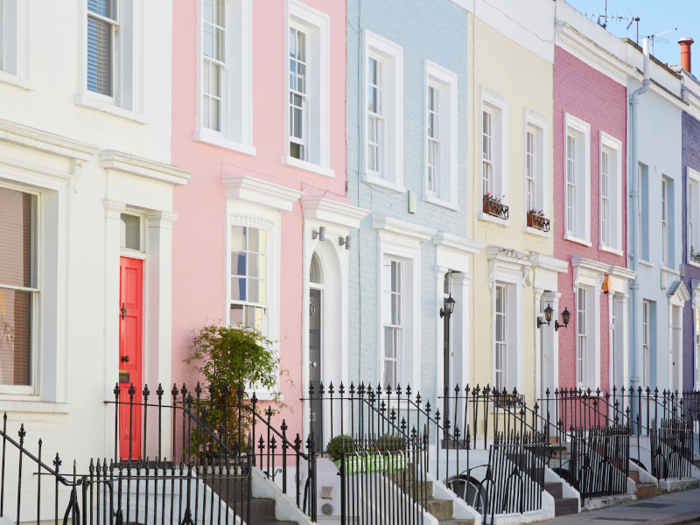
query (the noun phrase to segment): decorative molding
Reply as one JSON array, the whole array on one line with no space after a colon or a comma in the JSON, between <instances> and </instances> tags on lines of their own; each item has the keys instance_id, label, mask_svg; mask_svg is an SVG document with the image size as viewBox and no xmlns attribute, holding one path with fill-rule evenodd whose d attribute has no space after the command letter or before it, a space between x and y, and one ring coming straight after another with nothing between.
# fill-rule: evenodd
<instances>
[{"instance_id":1,"label":"decorative molding","mask_svg":"<svg viewBox=\"0 0 700 525\"><path fill-rule=\"evenodd\" d=\"M487 259L524 266L531 266L532 263L530 255L514 250L515 249L503 248L491 245L486 248Z\"/></svg>"},{"instance_id":2,"label":"decorative molding","mask_svg":"<svg viewBox=\"0 0 700 525\"><path fill-rule=\"evenodd\" d=\"M303 192L298 191L258 179L247 176L231 176L225 175L221 177L224 186L226 198L233 199L238 199L248 201L254 204L271 207L283 211L292 211L294 203L302 197Z\"/></svg>"},{"instance_id":3,"label":"decorative molding","mask_svg":"<svg viewBox=\"0 0 700 525\"><path fill-rule=\"evenodd\" d=\"M375 215L373 217L373 227L378 230L380 235L396 235L407 239L413 242L418 243L430 240L432 236L436 234L438 230L401 220L390 217Z\"/></svg>"},{"instance_id":4,"label":"decorative molding","mask_svg":"<svg viewBox=\"0 0 700 525\"><path fill-rule=\"evenodd\" d=\"M229 218L230 223L244 224L248 224L264 229L268 231L272 229L275 223L261 218L231 214Z\"/></svg>"},{"instance_id":5,"label":"decorative molding","mask_svg":"<svg viewBox=\"0 0 700 525\"><path fill-rule=\"evenodd\" d=\"M682 280L678 280L673 283L668 292L667 295L669 298L669 303L679 306L683 306L685 302L689 301L691 298L691 296Z\"/></svg>"},{"instance_id":6,"label":"decorative molding","mask_svg":"<svg viewBox=\"0 0 700 525\"><path fill-rule=\"evenodd\" d=\"M57 155L72 159L79 159L84 161L88 161L99 151L98 147L56 135L4 120L0 120L0 141L11 143L39 150L50 154Z\"/></svg>"},{"instance_id":7,"label":"decorative molding","mask_svg":"<svg viewBox=\"0 0 700 525\"><path fill-rule=\"evenodd\" d=\"M165 164L138 157L128 154L111 150L102 150L100 153L100 162L103 169L116 171L143 178L174 185L186 185L191 176L191 172Z\"/></svg>"},{"instance_id":8,"label":"decorative molding","mask_svg":"<svg viewBox=\"0 0 700 525\"><path fill-rule=\"evenodd\" d=\"M177 218L177 214L173 212L159 211L155 212L151 212L146 215L148 223L148 228L171 229L173 224Z\"/></svg>"},{"instance_id":9,"label":"decorative molding","mask_svg":"<svg viewBox=\"0 0 700 525\"><path fill-rule=\"evenodd\" d=\"M595 286L597 290L600 290L604 276L610 268L610 265L593 260L580 257L581 256L573 256L571 263L574 270L573 277L573 290L576 291L582 278L587 286Z\"/></svg>"},{"instance_id":10,"label":"decorative molding","mask_svg":"<svg viewBox=\"0 0 700 525\"><path fill-rule=\"evenodd\" d=\"M106 211L106 215L107 219L112 219L119 220L121 214L124 210L127 204L120 202L116 201L107 199L103 199L103 204Z\"/></svg>"},{"instance_id":11,"label":"decorative molding","mask_svg":"<svg viewBox=\"0 0 700 525\"><path fill-rule=\"evenodd\" d=\"M533 267L537 267L559 273L567 273L569 268L569 263L564 260L558 259L554 257L534 252L530 252L530 259Z\"/></svg>"},{"instance_id":12,"label":"decorative molding","mask_svg":"<svg viewBox=\"0 0 700 525\"><path fill-rule=\"evenodd\" d=\"M446 232L440 231L433 236L433 244L443 246L457 252L469 254L477 254L483 249L484 245L476 241L465 238Z\"/></svg>"},{"instance_id":13,"label":"decorative molding","mask_svg":"<svg viewBox=\"0 0 700 525\"><path fill-rule=\"evenodd\" d=\"M370 212L370 211L359 208L343 203L324 198L310 198L306 197L301 199L301 204L303 211L304 219L316 219L341 225L350 228L360 228L360 223Z\"/></svg>"},{"instance_id":14,"label":"decorative molding","mask_svg":"<svg viewBox=\"0 0 700 525\"><path fill-rule=\"evenodd\" d=\"M631 270L623 267L617 266L610 266L608 271L608 275L625 279L629 281L633 281L636 277L638 273Z\"/></svg>"}]
</instances>

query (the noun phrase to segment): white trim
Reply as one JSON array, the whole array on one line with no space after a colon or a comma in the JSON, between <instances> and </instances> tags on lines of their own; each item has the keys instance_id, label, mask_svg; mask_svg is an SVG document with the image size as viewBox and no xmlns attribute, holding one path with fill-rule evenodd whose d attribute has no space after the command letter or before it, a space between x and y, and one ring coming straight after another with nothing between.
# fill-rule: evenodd
<instances>
[{"instance_id":1,"label":"white trim","mask_svg":"<svg viewBox=\"0 0 700 525\"><path fill-rule=\"evenodd\" d=\"M640 264L649 268L654 268L655 266L655 264L649 261L643 260L644 259L639 259L639 262Z\"/></svg>"},{"instance_id":2,"label":"white trim","mask_svg":"<svg viewBox=\"0 0 700 525\"><path fill-rule=\"evenodd\" d=\"M437 233L438 230L413 223L385 216L373 215L373 226L381 235L384 231L386 235L394 235L410 242L417 243L423 242L431 239L431 237Z\"/></svg>"},{"instance_id":3,"label":"white trim","mask_svg":"<svg viewBox=\"0 0 700 525\"><path fill-rule=\"evenodd\" d=\"M425 64L425 82L424 86L425 100L425 109L424 113L426 120L423 128L425 132L424 139L424 183L425 200L441 206L443 202L448 204L448 208L458 210L458 117L458 97L457 78L456 74L426 59ZM428 87L437 87L440 91L438 132L440 143L439 176L437 191L431 193L428 187L428 142L427 135Z\"/></svg>"},{"instance_id":4,"label":"white trim","mask_svg":"<svg viewBox=\"0 0 700 525\"><path fill-rule=\"evenodd\" d=\"M700 267L700 264L690 260L690 252L691 248L696 249L700 253L700 172L688 167L687 170L686 202L687 216L693 215L693 227L695 240L690 235L686 235L686 251L688 264L698 267ZM696 190L693 203L696 210L691 210L691 178L692 184ZM696 245L693 244L694 240L698 241ZM688 225L689 220L686 225Z\"/></svg>"},{"instance_id":5,"label":"white trim","mask_svg":"<svg viewBox=\"0 0 700 525\"><path fill-rule=\"evenodd\" d=\"M305 219L315 219L343 226L347 228L359 228L361 222L370 212L366 210L325 198L311 197L301 197L301 203L303 214Z\"/></svg>"},{"instance_id":6,"label":"white trim","mask_svg":"<svg viewBox=\"0 0 700 525\"><path fill-rule=\"evenodd\" d=\"M480 211L478 215L478 220L498 225L504 227L509 227L510 223L509 220L505 220L498 217L495 217L482 211Z\"/></svg>"},{"instance_id":7,"label":"white trim","mask_svg":"<svg viewBox=\"0 0 700 525\"><path fill-rule=\"evenodd\" d=\"M449 202L433 196L431 195L425 195L423 199L425 203L426 202L449 209L453 211L459 211L460 207Z\"/></svg>"},{"instance_id":8,"label":"white trim","mask_svg":"<svg viewBox=\"0 0 700 525\"><path fill-rule=\"evenodd\" d=\"M330 165L330 17L325 13L295 0L288 0L286 7L284 42L283 95L284 123L282 163L289 154L289 144L290 140L289 129L289 27L297 27L307 32L308 60L309 71L307 79L307 94L310 106L307 121L306 160L302 162L314 165L320 169L314 173L330 177L335 175ZM303 165L287 161L285 164L312 171Z\"/></svg>"},{"instance_id":9,"label":"white trim","mask_svg":"<svg viewBox=\"0 0 700 525\"><path fill-rule=\"evenodd\" d=\"M5 120L0 120L0 141L11 143L37 150L54 155L85 161L91 160L94 154L99 151L99 147L50 133L13 122Z\"/></svg>"},{"instance_id":10,"label":"white trim","mask_svg":"<svg viewBox=\"0 0 700 525\"><path fill-rule=\"evenodd\" d=\"M247 176L233 176L225 175L221 177L225 190L226 198L231 199L238 199L250 202L257 205L266 206L278 209L282 211L292 211L294 203L300 199L303 194L302 192L294 190L258 179Z\"/></svg>"},{"instance_id":11,"label":"white trim","mask_svg":"<svg viewBox=\"0 0 700 525\"><path fill-rule=\"evenodd\" d=\"M256 148L253 146L227 139L222 136L221 133L215 132L207 129L193 131L193 141L200 142L232 151L244 154L250 156L256 156Z\"/></svg>"},{"instance_id":12,"label":"white trim","mask_svg":"<svg viewBox=\"0 0 700 525\"><path fill-rule=\"evenodd\" d=\"M605 274L609 271L610 265L577 256L572 256L571 261L573 272L573 290L576 297L576 317L578 312L578 288L586 289L587 323L587 332L586 367L584 381L585 387L593 389L599 388L601 382L600 373L601 369L600 358L600 342L601 322L600 291Z\"/></svg>"},{"instance_id":13,"label":"white trim","mask_svg":"<svg viewBox=\"0 0 700 525\"><path fill-rule=\"evenodd\" d=\"M569 133L572 132L578 136L577 141L582 140L584 144L577 144L576 150L575 175L576 199L574 211L577 216L574 230L570 230L567 220L566 203L565 207L565 218L564 239L577 242L581 239L590 246L591 199L590 192L591 171L590 158L590 125L586 122L565 112L564 141L564 176L566 181L567 144ZM565 187L565 201L568 193ZM580 195L582 189L584 195ZM581 176L584 180L579 180Z\"/></svg>"},{"instance_id":14,"label":"white trim","mask_svg":"<svg viewBox=\"0 0 700 525\"><path fill-rule=\"evenodd\" d=\"M623 256L624 254L623 250L611 248L600 244L599 246L599 250L602 251L611 253L619 256Z\"/></svg>"},{"instance_id":15,"label":"white trim","mask_svg":"<svg viewBox=\"0 0 700 525\"><path fill-rule=\"evenodd\" d=\"M493 169L494 179L493 183L494 187L493 195L497 198L502 198L502 203L507 204L508 198L508 100L481 85L480 90L479 135L479 144L481 143L483 131L483 112L488 109L493 115L493 138L498 140L493 149L494 165ZM479 192L480 201L483 197L483 189L482 185L483 173L483 149L480 145Z\"/></svg>"},{"instance_id":16,"label":"white trim","mask_svg":"<svg viewBox=\"0 0 700 525\"><path fill-rule=\"evenodd\" d=\"M140 124L151 124L151 119L145 115L119 106L115 103L113 98L102 95L86 90L85 93L74 95L74 105L80 107L100 111L127 120Z\"/></svg>"},{"instance_id":17,"label":"white trim","mask_svg":"<svg viewBox=\"0 0 700 525\"><path fill-rule=\"evenodd\" d=\"M586 240L581 239L567 234L565 234L563 239L573 242L589 247L591 247L592 243Z\"/></svg>"},{"instance_id":18,"label":"white trim","mask_svg":"<svg viewBox=\"0 0 700 525\"><path fill-rule=\"evenodd\" d=\"M188 171L168 165L113 150L102 150L100 153L100 164L103 169L118 171L131 175L169 184L176 186L186 185L192 174Z\"/></svg>"},{"instance_id":19,"label":"white trim","mask_svg":"<svg viewBox=\"0 0 700 525\"><path fill-rule=\"evenodd\" d=\"M361 73L361 99L363 103L361 130L362 143L361 150L363 172L363 182L372 186L384 187L394 191L404 192L403 179L404 160L403 141L404 128L403 123L403 113L404 109L403 100L403 48L396 44L366 29L362 32L364 36L364 50L363 65ZM383 134L385 147L383 154L383 172L370 172L367 168L367 122L368 116L367 91L366 87L368 66L370 55L383 62L385 71L384 106L386 113L384 118L385 128Z\"/></svg>"},{"instance_id":20,"label":"white trim","mask_svg":"<svg viewBox=\"0 0 700 525\"><path fill-rule=\"evenodd\" d=\"M551 230L547 232L534 228L529 227L525 224L523 231L525 233L545 238L550 238L551 236Z\"/></svg>"},{"instance_id":21,"label":"white trim","mask_svg":"<svg viewBox=\"0 0 700 525\"><path fill-rule=\"evenodd\" d=\"M465 255L480 253L484 246L484 244L476 241L458 236L444 231L440 231L433 236L433 244L438 247L438 254L441 253L442 249ZM468 272L468 265L464 269L458 266L442 264L439 260L440 256L438 255L438 265L444 266L448 266L461 272Z\"/></svg>"},{"instance_id":22,"label":"white trim","mask_svg":"<svg viewBox=\"0 0 700 525\"><path fill-rule=\"evenodd\" d=\"M27 91L36 91L36 86L35 82L29 79L23 78L4 71L0 70L0 83L4 84L8 86L12 86Z\"/></svg>"},{"instance_id":23,"label":"white trim","mask_svg":"<svg viewBox=\"0 0 700 525\"><path fill-rule=\"evenodd\" d=\"M622 248L623 244L622 233L622 204L624 201L622 194L622 142L608 134L600 130L599 159L599 233L600 245L598 249L623 256ZM614 179L610 180L612 174L608 173L610 195L607 197L611 206L609 221L614 220L610 228L611 237L614 236L614 239L609 239L607 244L603 246L602 239L602 207L603 200L601 188L603 175L602 162L604 148L612 151L614 156L610 163L614 169L613 178Z\"/></svg>"},{"instance_id":24,"label":"white trim","mask_svg":"<svg viewBox=\"0 0 700 525\"><path fill-rule=\"evenodd\" d=\"M330 178L333 178L335 174L334 170L329 168L325 168L316 164L295 158L288 155L281 155L281 164L299 169L322 176Z\"/></svg>"},{"instance_id":25,"label":"white trim","mask_svg":"<svg viewBox=\"0 0 700 525\"><path fill-rule=\"evenodd\" d=\"M394 193L405 193L407 190L403 185L394 183L378 177L365 173L362 180L364 183L375 189L380 190L385 190Z\"/></svg>"}]
</instances>

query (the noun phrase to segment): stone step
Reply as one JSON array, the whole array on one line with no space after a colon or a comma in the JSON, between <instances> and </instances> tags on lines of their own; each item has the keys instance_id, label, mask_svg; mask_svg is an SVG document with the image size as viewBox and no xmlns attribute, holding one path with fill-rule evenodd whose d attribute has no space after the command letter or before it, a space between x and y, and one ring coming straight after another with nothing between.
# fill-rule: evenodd
<instances>
[{"instance_id":1,"label":"stone step","mask_svg":"<svg viewBox=\"0 0 700 525\"><path fill-rule=\"evenodd\" d=\"M442 520L453 519L453 500L443 500L429 499L426 503L426 511L436 518L438 521Z\"/></svg>"},{"instance_id":2,"label":"stone step","mask_svg":"<svg viewBox=\"0 0 700 525\"><path fill-rule=\"evenodd\" d=\"M439 524L444 525L473 525L475 520L471 519L449 518L451 519L439 520Z\"/></svg>"},{"instance_id":3,"label":"stone step","mask_svg":"<svg viewBox=\"0 0 700 525\"><path fill-rule=\"evenodd\" d=\"M544 489L555 499L559 498L559 499L563 498L563 487L561 482L544 482Z\"/></svg>"},{"instance_id":4,"label":"stone step","mask_svg":"<svg viewBox=\"0 0 700 525\"><path fill-rule=\"evenodd\" d=\"M433 481L429 481L425 482L407 482L405 488L403 492L410 496L414 495L414 485L419 497L422 497L423 493L422 491L425 490L425 496L427 500L433 499Z\"/></svg>"},{"instance_id":5,"label":"stone step","mask_svg":"<svg viewBox=\"0 0 700 525\"><path fill-rule=\"evenodd\" d=\"M562 516L574 514L578 514L578 508L579 498L555 498L555 516Z\"/></svg>"},{"instance_id":6,"label":"stone step","mask_svg":"<svg viewBox=\"0 0 700 525\"><path fill-rule=\"evenodd\" d=\"M629 473L628 477L638 484L640 483L639 472L637 471L629 471Z\"/></svg>"},{"instance_id":7,"label":"stone step","mask_svg":"<svg viewBox=\"0 0 700 525\"><path fill-rule=\"evenodd\" d=\"M659 491L657 485L653 483L638 483L637 486L636 493L637 499L644 499L654 497L659 495Z\"/></svg>"}]
</instances>

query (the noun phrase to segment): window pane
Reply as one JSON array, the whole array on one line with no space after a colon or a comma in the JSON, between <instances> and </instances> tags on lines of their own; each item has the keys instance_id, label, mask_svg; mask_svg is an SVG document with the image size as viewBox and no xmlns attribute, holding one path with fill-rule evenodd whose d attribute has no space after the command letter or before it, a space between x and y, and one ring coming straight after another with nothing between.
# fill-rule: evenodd
<instances>
[{"instance_id":1,"label":"window pane","mask_svg":"<svg viewBox=\"0 0 700 525\"><path fill-rule=\"evenodd\" d=\"M214 43L213 28L210 24L205 23L203 30L204 35L203 38L203 52L205 56L212 58L213 56Z\"/></svg>"},{"instance_id":2,"label":"window pane","mask_svg":"<svg viewBox=\"0 0 700 525\"><path fill-rule=\"evenodd\" d=\"M260 256L256 253L248 253L248 271L247 275L251 277L260 277L259 272L259 258Z\"/></svg>"},{"instance_id":3,"label":"window pane","mask_svg":"<svg viewBox=\"0 0 700 525\"><path fill-rule=\"evenodd\" d=\"M394 358L395 356L396 349L394 345L394 337L395 329L391 328L385 327L385 358Z\"/></svg>"},{"instance_id":4,"label":"window pane","mask_svg":"<svg viewBox=\"0 0 700 525\"><path fill-rule=\"evenodd\" d=\"M230 310L230 322L231 326L244 323L245 320L244 315L244 306L236 304L237 305L231 305Z\"/></svg>"},{"instance_id":5,"label":"window pane","mask_svg":"<svg viewBox=\"0 0 700 525\"><path fill-rule=\"evenodd\" d=\"M259 247L258 251L262 254L266 254L266 231L264 230L259 230Z\"/></svg>"},{"instance_id":6,"label":"window pane","mask_svg":"<svg viewBox=\"0 0 700 525\"><path fill-rule=\"evenodd\" d=\"M9 385L22 385L27 386L31 384L31 292L4 289L0 288L0 384Z\"/></svg>"},{"instance_id":7,"label":"window pane","mask_svg":"<svg viewBox=\"0 0 700 525\"><path fill-rule=\"evenodd\" d=\"M246 278L231 277L231 300L236 301L246 301Z\"/></svg>"},{"instance_id":8,"label":"window pane","mask_svg":"<svg viewBox=\"0 0 700 525\"><path fill-rule=\"evenodd\" d=\"M391 324L399 326L401 323L401 296L397 294L392 294L391 310Z\"/></svg>"},{"instance_id":9,"label":"window pane","mask_svg":"<svg viewBox=\"0 0 700 525\"><path fill-rule=\"evenodd\" d=\"M246 250L246 244L247 228L240 226L231 226L231 250Z\"/></svg>"},{"instance_id":10,"label":"window pane","mask_svg":"<svg viewBox=\"0 0 700 525\"><path fill-rule=\"evenodd\" d=\"M36 198L29 194L0 187L0 284L24 287L33 287L35 280L33 276L34 272L35 240L34 230Z\"/></svg>"},{"instance_id":11,"label":"window pane","mask_svg":"<svg viewBox=\"0 0 700 525\"><path fill-rule=\"evenodd\" d=\"M92 12L104 17L109 18L114 18L114 9L116 6L116 2L109 0L88 0L88 11Z\"/></svg>"},{"instance_id":12,"label":"window pane","mask_svg":"<svg viewBox=\"0 0 700 525\"><path fill-rule=\"evenodd\" d=\"M232 252L231 257L231 271L232 275L246 276L246 262L247 258L246 253L242 252Z\"/></svg>"},{"instance_id":13,"label":"window pane","mask_svg":"<svg viewBox=\"0 0 700 525\"><path fill-rule=\"evenodd\" d=\"M259 234L260 230L257 228L248 228L248 250L252 252L259 252Z\"/></svg>"},{"instance_id":14,"label":"window pane","mask_svg":"<svg viewBox=\"0 0 700 525\"><path fill-rule=\"evenodd\" d=\"M259 279L248 279L248 294L247 301L255 303L260 303L259 296Z\"/></svg>"},{"instance_id":15,"label":"window pane","mask_svg":"<svg viewBox=\"0 0 700 525\"><path fill-rule=\"evenodd\" d=\"M384 291L382 295L382 320L384 324L391 324L392 312L392 307L391 298L392 294L390 292Z\"/></svg>"},{"instance_id":16,"label":"window pane","mask_svg":"<svg viewBox=\"0 0 700 525\"><path fill-rule=\"evenodd\" d=\"M140 237L140 217L127 214L121 214L121 247L136 250L141 250Z\"/></svg>"},{"instance_id":17,"label":"window pane","mask_svg":"<svg viewBox=\"0 0 700 525\"><path fill-rule=\"evenodd\" d=\"M306 37L305 33L301 32L302 31L297 31L298 39L297 51L298 55L298 60L303 61L301 62L306 62L306 45L305 41Z\"/></svg>"},{"instance_id":18,"label":"window pane","mask_svg":"<svg viewBox=\"0 0 700 525\"><path fill-rule=\"evenodd\" d=\"M111 77L112 63L112 25L103 21L88 17L87 54L87 85L89 90L106 95L111 96L112 92L112 81Z\"/></svg>"},{"instance_id":19,"label":"window pane","mask_svg":"<svg viewBox=\"0 0 700 525\"><path fill-rule=\"evenodd\" d=\"M395 292L401 292L400 271L400 263L392 260L391 265L391 290Z\"/></svg>"}]
</instances>

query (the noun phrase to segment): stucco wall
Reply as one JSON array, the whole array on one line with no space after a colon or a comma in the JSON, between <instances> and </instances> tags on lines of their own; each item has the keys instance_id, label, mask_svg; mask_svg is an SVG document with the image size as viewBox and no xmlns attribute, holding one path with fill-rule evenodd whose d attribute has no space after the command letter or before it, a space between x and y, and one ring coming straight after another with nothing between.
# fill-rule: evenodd
<instances>
[{"instance_id":1,"label":"stucco wall","mask_svg":"<svg viewBox=\"0 0 700 525\"><path fill-rule=\"evenodd\" d=\"M557 46L555 52L554 77L554 213L556 221L554 253L556 257L570 262L573 255L617 266L626 267L626 256L600 250L600 137L602 131L622 142L621 185L622 249L626 251L626 176L627 91L625 86L613 80ZM590 248L565 239L566 133L565 118L566 112L590 124L590 226ZM576 387L576 305L573 287L573 267L568 273L559 274L560 309L568 308L572 315L568 329L559 331L559 383L561 387ZM608 296L599 292L600 310L600 382L602 390L607 390L609 381L609 356L610 317Z\"/></svg>"},{"instance_id":2,"label":"stucco wall","mask_svg":"<svg viewBox=\"0 0 700 525\"><path fill-rule=\"evenodd\" d=\"M691 301L686 304L683 314L683 353L684 357L683 380L683 388L691 390L695 386L694 331L694 317L692 303L692 290L691 281L700 279L700 268L689 263L689 251L687 247L688 199L687 193L688 185L688 167L700 172L700 121L684 111L682 119L682 131L683 149L682 153L683 207L683 261L685 265L684 282L691 295Z\"/></svg>"},{"instance_id":3,"label":"stucco wall","mask_svg":"<svg viewBox=\"0 0 700 525\"><path fill-rule=\"evenodd\" d=\"M382 215L465 236L467 132L467 32L466 11L447 0L426 3L419 0L349 0L348 5L348 90L347 97L348 193L354 205L372 212L363 222L357 246L351 253L349 304L349 336L350 378L376 384L378 377L378 339L381 322L376 316L380 297L379 282L378 237L372 222L372 215ZM365 60L362 34L366 29L403 47L403 94L404 98L403 123L403 181L407 190L416 192L418 204L415 214L408 214L408 196L374 189L361 182L364 171L362 151L364 147L364 86L361 71ZM426 59L456 73L458 86L458 212L424 201L425 97ZM419 292L421 303L421 334L422 362L414 364L421 367L421 394L431 395L435 388L437 324L441 321L438 316L435 266L436 262L435 247L428 241L421 244L421 288Z\"/></svg>"},{"instance_id":4,"label":"stucco wall","mask_svg":"<svg viewBox=\"0 0 700 525\"><path fill-rule=\"evenodd\" d=\"M196 51L197 25L196 2L178 2L174 4L173 25L173 164L191 170L193 175L187 190L176 192L174 206L179 218L173 245L173 381L193 384L198 378L192 367L182 362L189 356L194 331L205 325L221 322L228 308L226 302L225 243L228 232L222 175L244 175L301 191L308 196L325 196L333 200L345 201L345 39L346 30L345 5L344 0L308 0L305 4L330 15L330 168L336 171L332 179L280 164L284 145L285 114L288 110L284 79L288 66L285 48L285 28L286 0L252 2L253 96L253 144L257 150L255 156L248 156L192 140L196 116ZM290 435L301 431L302 416L299 399L302 395L302 313L304 272L309 270L302 266L303 218L300 203L296 202L291 212L283 212L281 219L281 254L270 254L281 261L279 347L282 368L289 372L280 385L284 400L297 413L285 412L281 415L290 421Z\"/></svg>"},{"instance_id":5,"label":"stucco wall","mask_svg":"<svg viewBox=\"0 0 700 525\"><path fill-rule=\"evenodd\" d=\"M552 102L553 70L552 63L514 42L477 17L470 16L470 116L469 138L470 148L468 202L470 207L467 220L469 230L476 241L527 253L531 251L547 255L553 255L553 239L523 232L526 219L524 166L525 160L525 108L531 109L543 116L549 124L546 163L550 190L547 194L548 209L552 211ZM505 98L508 104L507 141L507 156L509 223L508 227L477 220L479 213L482 209L481 172L481 119L474 116L480 114L480 91L482 87ZM485 250L474 257L474 276L473 339L470 384L493 384L493 354L492 290L488 287L489 264ZM536 398L536 375L535 292L532 285L523 289L522 304L516 307L522 311L523 326L522 335L523 368L520 372L527 402ZM550 214L551 228L556 228L556 218Z\"/></svg>"}]
</instances>

